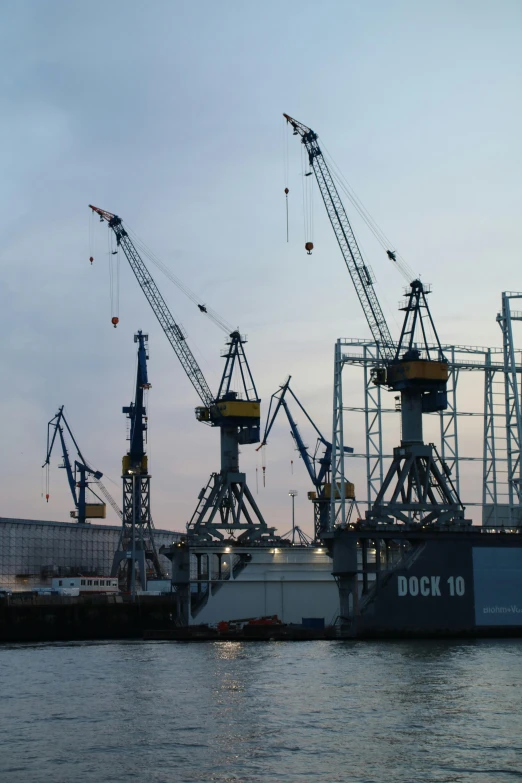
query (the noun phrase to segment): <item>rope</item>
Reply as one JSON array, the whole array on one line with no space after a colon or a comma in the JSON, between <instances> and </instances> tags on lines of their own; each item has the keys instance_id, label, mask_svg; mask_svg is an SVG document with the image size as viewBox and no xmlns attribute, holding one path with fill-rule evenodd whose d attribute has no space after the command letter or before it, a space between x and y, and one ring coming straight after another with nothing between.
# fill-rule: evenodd
<instances>
[{"instance_id":1,"label":"rope","mask_svg":"<svg viewBox=\"0 0 522 783\"><path fill-rule=\"evenodd\" d=\"M286 128L286 121L283 117L283 124L282 128L283 134L283 159L284 187L286 207L286 241L289 242L289 206L288 202L289 184L289 146L288 148L289 140L289 135Z\"/></svg>"},{"instance_id":2,"label":"rope","mask_svg":"<svg viewBox=\"0 0 522 783\"><path fill-rule=\"evenodd\" d=\"M398 251L393 251L393 244L383 231L355 192L350 184L346 179L330 153L321 141L321 148L327 153L323 155L331 171L333 178L340 188L348 198L356 210L387 254L389 258L399 270L407 282L411 282L415 277L413 270L402 257Z\"/></svg>"},{"instance_id":3,"label":"rope","mask_svg":"<svg viewBox=\"0 0 522 783\"><path fill-rule=\"evenodd\" d=\"M302 144L300 148L301 152L301 167L302 189L303 213L303 220L304 242L306 243L308 240L307 222L306 220L307 216L306 201L306 189L304 163L304 147Z\"/></svg>"},{"instance_id":4,"label":"rope","mask_svg":"<svg viewBox=\"0 0 522 783\"><path fill-rule=\"evenodd\" d=\"M289 241L289 213L288 196L288 192L285 193L286 207L286 236L287 244ZM284 189L288 191L288 188Z\"/></svg>"},{"instance_id":5,"label":"rope","mask_svg":"<svg viewBox=\"0 0 522 783\"><path fill-rule=\"evenodd\" d=\"M94 257L93 249L93 225L94 213L92 209L89 216L88 231L88 248L90 257Z\"/></svg>"},{"instance_id":6,"label":"rope","mask_svg":"<svg viewBox=\"0 0 522 783\"><path fill-rule=\"evenodd\" d=\"M112 236L112 231L108 236L109 273L110 277L110 289L111 311L111 316L119 316L119 251L113 249ZM114 255L116 255L116 259L114 259Z\"/></svg>"},{"instance_id":7,"label":"rope","mask_svg":"<svg viewBox=\"0 0 522 783\"><path fill-rule=\"evenodd\" d=\"M282 126L283 148L284 181L284 187L288 187L289 173L289 135L287 129L287 123L286 119L282 118L283 123Z\"/></svg>"},{"instance_id":8,"label":"rope","mask_svg":"<svg viewBox=\"0 0 522 783\"><path fill-rule=\"evenodd\" d=\"M120 258L119 247L117 247L116 264L116 311L115 315L119 317L119 308L120 286Z\"/></svg>"},{"instance_id":9,"label":"rope","mask_svg":"<svg viewBox=\"0 0 522 783\"><path fill-rule=\"evenodd\" d=\"M110 298L110 302L111 318L114 314L113 299L114 299L113 290L113 275L112 264L111 241L110 230L107 235L107 242L109 262L108 266L109 268L109 280Z\"/></svg>"},{"instance_id":10,"label":"rope","mask_svg":"<svg viewBox=\"0 0 522 783\"><path fill-rule=\"evenodd\" d=\"M307 177L310 183L308 187L310 194L310 239L313 243L314 239L314 197L315 189L312 181L313 177Z\"/></svg>"},{"instance_id":11,"label":"rope","mask_svg":"<svg viewBox=\"0 0 522 783\"><path fill-rule=\"evenodd\" d=\"M205 304L203 304L203 300L175 275L145 244L125 223L125 229L138 249L183 293L206 315L221 329L228 335L233 331L233 327L222 317L214 310Z\"/></svg>"}]
</instances>

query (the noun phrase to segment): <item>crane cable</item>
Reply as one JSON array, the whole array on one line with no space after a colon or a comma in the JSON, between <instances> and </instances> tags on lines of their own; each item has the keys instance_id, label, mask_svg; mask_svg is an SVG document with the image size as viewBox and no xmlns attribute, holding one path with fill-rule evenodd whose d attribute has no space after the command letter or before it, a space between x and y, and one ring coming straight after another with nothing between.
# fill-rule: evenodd
<instances>
[{"instance_id":1,"label":"crane cable","mask_svg":"<svg viewBox=\"0 0 522 783\"><path fill-rule=\"evenodd\" d=\"M398 252L391 249L393 245L355 192L350 184L346 179L330 153L321 140L321 149L327 153L323 155L331 171L332 177L350 201L356 210L387 254L391 261L393 261L407 282L411 282L415 277L413 270Z\"/></svg>"},{"instance_id":2,"label":"crane cable","mask_svg":"<svg viewBox=\"0 0 522 783\"><path fill-rule=\"evenodd\" d=\"M289 175L289 136L286 127L286 121L283 117L283 127L282 125L283 133L283 158L284 188L286 208L286 241L289 242L289 206L288 199L289 189L288 185Z\"/></svg>"},{"instance_id":3,"label":"crane cable","mask_svg":"<svg viewBox=\"0 0 522 783\"><path fill-rule=\"evenodd\" d=\"M229 335L234 329L229 323L214 310L208 306L202 303L202 299L177 277L148 247L126 224L124 224L125 230L132 239L133 242L148 259L183 293L206 315L223 331Z\"/></svg>"},{"instance_id":4,"label":"crane cable","mask_svg":"<svg viewBox=\"0 0 522 783\"><path fill-rule=\"evenodd\" d=\"M109 277L110 281L110 294L111 316L114 325L118 323L119 313L119 268L120 270L119 245L114 248L113 241L113 234L111 230L108 234Z\"/></svg>"},{"instance_id":5,"label":"crane cable","mask_svg":"<svg viewBox=\"0 0 522 783\"><path fill-rule=\"evenodd\" d=\"M303 214L304 236L305 246L310 245L310 250L313 246L314 221L313 210L313 201L314 189L311 181L309 177L312 172L309 169L308 157L304 146L301 146L301 153L302 190L303 206Z\"/></svg>"}]
</instances>

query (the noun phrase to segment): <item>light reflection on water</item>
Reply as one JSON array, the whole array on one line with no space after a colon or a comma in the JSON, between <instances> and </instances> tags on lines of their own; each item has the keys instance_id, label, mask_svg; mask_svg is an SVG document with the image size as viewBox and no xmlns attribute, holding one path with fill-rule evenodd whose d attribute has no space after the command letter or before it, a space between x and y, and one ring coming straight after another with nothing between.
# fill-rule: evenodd
<instances>
[{"instance_id":1,"label":"light reflection on water","mask_svg":"<svg viewBox=\"0 0 522 783\"><path fill-rule=\"evenodd\" d=\"M71 783L117 783L138 780L143 783L271 783L360 781L366 783L509 781L522 776L522 644L518 641L487 640L471 642L431 642L361 643L333 642L285 643L137 643L14 645L0 647L1 706L0 779L3 783Z\"/></svg>"}]
</instances>

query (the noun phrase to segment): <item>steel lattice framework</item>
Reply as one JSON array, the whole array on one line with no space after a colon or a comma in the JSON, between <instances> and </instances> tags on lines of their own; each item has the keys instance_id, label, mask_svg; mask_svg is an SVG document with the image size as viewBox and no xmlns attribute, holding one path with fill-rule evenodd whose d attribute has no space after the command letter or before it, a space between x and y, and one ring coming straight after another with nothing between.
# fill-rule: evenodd
<instances>
[{"instance_id":1,"label":"steel lattice framework","mask_svg":"<svg viewBox=\"0 0 522 783\"><path fill-rule=\"evenodd\" d=\"M508 474L508 501L510 510L522 503L521 468L522 422L520 396L520 383L517 372L512 325L512 321L522 321L522 313L517 311L511 311L511 299L522 299L522 293L514 292L502 292L502 309L497 318L503 337L504 359L504 383Z\"/></svg>"},{"instance_id":2,"label":"steel lattice framework","mask_svg":"<svg viewBox=\"0 0 522 783\"><path fill-rule=\"evenodd\" d=\"M462 462L482 462L482 502L466 502L466 506L483 506L482 523L491 525L522 523L522 503L519 494L520 466L518 444L520 422L517 412L520 408L520 379L522 372L522 357L515 351L511 327L503 348L494 348L459 345L443 345L442 349L448 358L449 372L449 404L447 409L436 414L440 420L440 440L438 447L442 464L449 474L457 496L460 496L460 467ZM365 450L346 455L346 459L364 459L366 470L366 498L358 497L358 501L371 508L379 495L385 473L385 464L393 455L383 453L383 414L399 413L400 407L383 407L379 388L370 381L371 370L379 361L379 346L370 340L356 338L346 339L340 338L335 345L332 474L332 482L344 487L347 462L341 458L345 432L344 412L364 414L365 428ZM457 397L458 381L462 372L484 373L484 406L482 411L459 410ZM459 449L458 421L463 417L478 417L483 419L483 456L463 456ZM342 371L349 367L362 368L364 402L362 406L344 405ZM331 525L347 524L352 512L352 502L341 497L332 498ZM511 313L510 321L522 319L522 313Z\"/></svg>"}]
</instances>

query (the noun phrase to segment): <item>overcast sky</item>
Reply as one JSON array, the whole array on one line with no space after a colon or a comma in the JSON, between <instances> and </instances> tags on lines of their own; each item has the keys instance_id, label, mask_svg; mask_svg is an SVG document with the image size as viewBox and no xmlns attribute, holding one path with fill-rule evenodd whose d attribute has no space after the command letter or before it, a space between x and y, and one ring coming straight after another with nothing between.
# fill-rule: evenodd
<instances>
[{"instance_id":1,"label":"overcast sky","mask_svg":"<svg viewBox=\"0 0 522 783\"><path fill-rule=\"evenodd\" d=\"M1 5L0 48L2 182L0 223L3 432L0 460L1 516L65 520L72 505L57 453L52 465L50 504L41 497L41 466L45 457L46 423L63 403L86 458L109 477L107 485L119 501L121 458L127 447L123 406L131 402L135 365L134 332L140 328L150 334L150 457L153 517L160 528L183 529L211 472L219 469L219 433L194 421L193 408L199 402L123 258L118 329L111 327L106 228L95 222L95 263L89 266L89 202L119 214L163 261L206 302L248 336L247 352L266 415L270 394L292 373L294 389L326 435L331 433L333 350L336 338L370 336L319 196L315 197L313 255L304 253L301 158L298 141L284 128L283 111L314 128L357 193L412 268L433 285L431 307L444 343L501 344L496 318L502 290L522 290L520 263L522 249L521 58L522 6L518 0L402 1L175 2L19 0ZM297 489L296 512L303 529L311 531L312 513L305 495L310 486L281 418L266 449L266 489L259 478L258 501L269 523L283 532L290 526L289 489ZM217 389L222 366L223 334L169 282L152 270L176 318L183 324L211 387ZM379 283L377 292L395 335L403 281L366 228L353 216L354 227ZM255 493L262 462L254 447L244 447L241 459ZM468 429L466 449L480 449L481 422ZM290 242L286 244L284 186L289 185ZM469 496L481 493L477 477L465 486ZM390 438L399 439L398 419L392 420ZM356 424L346 440L362 440ZM306 441L314 442L301 416ZM288 182L283 163L289 150Z\"/></svg>"}]
</instances>

